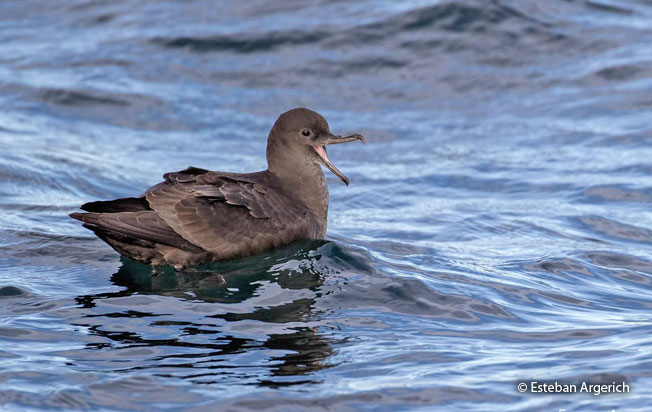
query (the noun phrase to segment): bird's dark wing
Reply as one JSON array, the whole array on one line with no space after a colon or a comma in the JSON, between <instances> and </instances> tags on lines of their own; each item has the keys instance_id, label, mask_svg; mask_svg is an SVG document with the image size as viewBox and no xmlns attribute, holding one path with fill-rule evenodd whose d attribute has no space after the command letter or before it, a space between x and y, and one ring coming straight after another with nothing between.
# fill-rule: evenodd
<instances>
[{"instance_id":1,"label":"bird's dark wing","mask_svg":"<svg viewBox=\"0 0 652 412\"><path fill-rule=\"evenodd\" d=\"M126 236L135 240L140 239L175 247L185 250L202 250L196 246L189 243L169 227L150 207L145 197L135 197L131 198L123 198L107 201L97 201L84 204L80 208L88 213L74 213L69 216L84 222L85 226L99 234L106 232Z\"/></svg>"},{"instance_id":2,"label":"bird's dark wing","mask_svg":"<svg viewBox=\"0 0 652 412\"><path fill-rule=\"evenodd\" d=\"M96 201L83 204L80 208L83 210L88 212L105 213L131 212L152 210L144 197L133 197L131 198L123 198L107 201Z\"/></svg>"},{"instance_id":3,"label":"bird's dark wing","mask_svg":"<svg viewBox=\"0 0 652 412\"><path fill-rule=\"evenodd\" d=\"M259 252L300 238L302 222L282 217L295 213L292 206L279 194L267 191L259 173L246 175L215 172L199 173L193 174L182 171L165 174L166 181L151 188L144 195L154 211L179 235L190 242L216 254L220 258L236 257Z\"/></svg>"},{"instance_id":4,"label":"bird's dark wing","mask_svg":"<svg viewBox=\"0 0 652 412\"><path fill-rule=\"evenodd\" d=\"M135 239L140 239L175 247L183 250L192 251L202 251L196 246L191 244L170 228L158 215L154 210L145 211L108 213L74 213L69 216L82 221L91 229L98 228L100 230L128 236Z\"/></svg>"}]
</instances>

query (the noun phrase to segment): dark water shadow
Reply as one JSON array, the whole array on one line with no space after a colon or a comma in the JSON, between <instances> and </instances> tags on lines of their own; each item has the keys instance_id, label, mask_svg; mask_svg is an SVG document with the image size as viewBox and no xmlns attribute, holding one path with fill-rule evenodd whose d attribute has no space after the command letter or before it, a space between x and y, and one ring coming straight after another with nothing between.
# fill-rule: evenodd
<instances>
[{"instance_id":1,"label":"dark water shadow","mask_svg":"<svg viewBox=\"0 0 652 412\"><path fill-rule=\"evenodd\" d=\"M157 271L148 265L139 264L123 258L121 267L111 278L113 284L124 287L121 291L79 296L75 299L85 313L76 324L88 328L94 339L86 345L86 350L103 351L103 359L121 362L128 366L118 370L123 372L153 368L157 376L180 378L203 384L219 383L231 374L251 384L274 387L317 382L310 377L296 378L333 366L327 359L334 353L332 340L319 332L319 314L313 308L326 274L317 266L330 242L320 241L305 241L265 254L239 260L205 265L178 272L168 267ZM145 297L166 297L156 305L141 305ZM103 309L113 302L119 302L117 311ZM153 337L150 330L159 328L167 332ZM265 290L265 285L273 285L274 294ZM141 358L126 359L131 352ZM252 362L246 354L259 358ZM98 356L91 356L95 362Z\"/></svg>"}]
</instances>

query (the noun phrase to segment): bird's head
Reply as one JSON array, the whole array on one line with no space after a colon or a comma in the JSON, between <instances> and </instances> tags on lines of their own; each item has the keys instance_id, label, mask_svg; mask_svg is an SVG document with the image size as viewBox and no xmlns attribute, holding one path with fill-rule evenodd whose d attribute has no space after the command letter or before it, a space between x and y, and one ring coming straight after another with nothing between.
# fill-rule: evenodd
<instances>
[{"instance_id":1,"label":"bird's head","mask_svg":"<svg viewBox=\"0 0 652 412\"><path fill-rule=\"evenodd\" d=\"M296 108L282 114L275 123L268 137L267 150L267 161L271 171L282 171L285 176L295 170L298 174L301 168L306 165L323 164L337 176L348 186L350 180L341 172L335 166L329 158L325 146L359 140L366 142L363 136L356 134L344 137L335 135L331 133L327 122L323 116L306 108Z\"/></svg>"}]
</instances>

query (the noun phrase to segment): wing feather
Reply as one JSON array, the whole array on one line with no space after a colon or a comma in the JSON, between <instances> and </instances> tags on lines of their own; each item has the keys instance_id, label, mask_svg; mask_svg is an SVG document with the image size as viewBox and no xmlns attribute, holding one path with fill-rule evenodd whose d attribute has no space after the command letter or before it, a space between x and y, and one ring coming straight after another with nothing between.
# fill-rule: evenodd
<instances>
[{"instance_id":1,"label":"wing feather","mask_svg":"<svg viewBox=\"0 0 652 412\"><path fill-rule=\"evenodd\" d=\"M133 197L131 198L123 198L107 201L96 201L83 204L80 208L85 211L89 212L104 213L112 213L132 211L143 211L150 210L149 205L144 197Z\"/></svg>"},{"instance_id":2,"label":"wing feather","mask_svg":"<svg viewBox=\"0 0 652 412\"><path fill-rule=\"evenodd\" d=\"M81 220L86 224L100 228L104 230L136 238L163 244L179 248L184 250L197 251L202 251L197 246L191 244L168 226L154 211L141 211L137 212L99 213L89 213L77 214L77 218Z\"/></svg>"},{"instance_id":3,"label":"wing feather","mask_svg":"<svg viewBox=\"0 0 652 412\"><path fill-rule=\"evenodd\" d=\"M242 175L214 172L199 174L186 174L182 171L166 174L167 181L148 190L145 195L148 202L152 208L168 226L186 240L216 255L219 259L237 257L260 252L275 246L280 243L288 243L302 238L302 221L291 221L294 210L293 205L276 192L266 190L264 186L254 174Z\"/></svg>"}]
</instances>

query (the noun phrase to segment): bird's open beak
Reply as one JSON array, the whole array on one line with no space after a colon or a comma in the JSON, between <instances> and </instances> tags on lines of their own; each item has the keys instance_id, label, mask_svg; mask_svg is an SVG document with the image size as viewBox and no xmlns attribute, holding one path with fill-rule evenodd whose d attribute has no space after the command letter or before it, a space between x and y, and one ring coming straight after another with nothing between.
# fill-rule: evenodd
<instances>
[{"instance_id":1,"label":"bird's open beak","mask_svg":"<svg viewBox=\"0 0 652 412\"><path fill-rule=\"evenodd\" d=\"M328 157L325 146L328 145L348 142L356 140L360 140L365 144L365 140L362 135L356 134L345 137L343 137L330 134L319 138L315 142L313 146L319 157L322 164L323 164L344 182L348 187L349 183L349 179L335 167Z\"/></svg>"}]
</instances>

